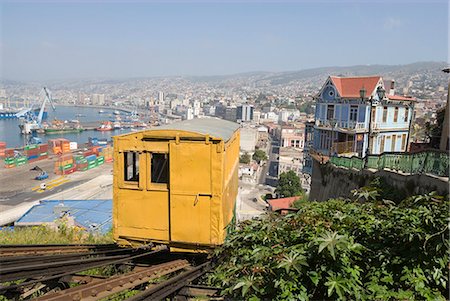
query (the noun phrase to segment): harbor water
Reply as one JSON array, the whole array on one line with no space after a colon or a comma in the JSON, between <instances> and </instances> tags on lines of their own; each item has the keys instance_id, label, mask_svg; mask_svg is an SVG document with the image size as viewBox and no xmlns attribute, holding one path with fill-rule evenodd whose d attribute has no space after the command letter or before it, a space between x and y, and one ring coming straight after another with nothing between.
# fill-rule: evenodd
<instances>
[{"instance_id":1,"label":"harbor water","mask_svg":"<svg viewBox=\"0 0 450 301\"><path fill-rule=\"evenodd\" d=\"M98 122L99 126L102 121L114 120L113 109L104 108L102 114L99 114L99 109L90 107L57 106L55 112L51 108L47 108L48 115L47 122L50 123L53 119L64 120L79 120L80 123L87 122ZM0 119L0 141L5 141L8 148L13 148L20 147L26 144L31 135L27 136L20 134L19 119ZM79 133L65 133L48 135L42 134L36 134L37 137L41 138L44 143L50 139L61 138L65 138L71 141L82 143L86 143L90 137L103 138L110 140L112 136L130 132L129 128L126 129L116 130L102 132L93 130L84 131ZM121 111L121 117L123 118L128 115L128 113Z\"/></svg>"}]
</instances>

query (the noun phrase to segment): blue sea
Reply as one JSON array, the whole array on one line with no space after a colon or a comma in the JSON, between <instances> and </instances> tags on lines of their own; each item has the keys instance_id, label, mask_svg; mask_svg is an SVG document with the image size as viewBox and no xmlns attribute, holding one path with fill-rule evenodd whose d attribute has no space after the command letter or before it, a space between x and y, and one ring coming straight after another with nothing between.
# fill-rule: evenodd
<instances>
[{"instance_id":1,"label":"blue sea","mask_svg":"<svg viewBox=\"0 0 450 301\"><path fill-rule=\"evenodd\" d=\"M100 126L101 121L114 120L113 109L102 109L105 113L99 114L99 108L63 106L56 106L56 110L54 111L50 108L47 109L48 115L47 122L50 123L52 119L67 120L71 120L78 119L81 123L98 121ZM20 134L19 119L2 119L0 122L0 141L3 141L7 143L7 148L11 148L20 147L27 144L27 140L31 137ZM72 133L48 135L41 134L37 134L37 137L41 138L44 143L49 139L61 138L65 138L71 141L82 143L88 142L88 137L106 138L110 141L112 136L130 132L130 129L125 129L121 130L115 130L107 132L93 131L84 131L80 133ZM121 112L121 116L124 117L129 113ZM81 117L77 117L77 114L81 114Z\"/></svg>"}]
</instances>

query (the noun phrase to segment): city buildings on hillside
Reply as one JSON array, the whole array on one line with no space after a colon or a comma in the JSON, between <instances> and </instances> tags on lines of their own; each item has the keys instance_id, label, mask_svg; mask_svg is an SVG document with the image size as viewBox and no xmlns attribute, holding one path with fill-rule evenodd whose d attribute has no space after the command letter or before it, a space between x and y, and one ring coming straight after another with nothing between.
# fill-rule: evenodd
<instances>
[{"instance_id":1,"label":"city buildings on hillside","mask_svg":"<svg viewBox=\"0 0 450 301\"><path fill-rule=\"evenodd\" d=\"M254 109L253 105L249 105L245 104L237 107L236 116L236 121L249 122L253 120L254 116Z\"/></svg>"},{"instance_id":2,"label":"city buildings on hillside","mask_svg":"<svg viewBox=\"0 0 450 301\"><path fill-rule=\"evenodd\" d=\"M291 147L303 150L304 144L304 137L305 127L304 123L294 123L296 124L285 125L281 126L280 135L280 141L281 147Z\"/></svg>"},{"instance_id":3,"label":"city buildings on hillside","mask_svg":"<svg viewBox=\"0 0 450 301\"><path fill-rule=\"evenodd\" d=\"M391 81L389 91L386 91L383 79L379 76L355 77L343 77L329 76L319 92L314 98L316 103L314 130L312 147L316 152L328 155L340 155L364 157L368 154L380 154L384 152L406 152L408 147L410 127L414 109L414 98L406 96L395 95L395 82Z\"/></svg>"}]
</instances>

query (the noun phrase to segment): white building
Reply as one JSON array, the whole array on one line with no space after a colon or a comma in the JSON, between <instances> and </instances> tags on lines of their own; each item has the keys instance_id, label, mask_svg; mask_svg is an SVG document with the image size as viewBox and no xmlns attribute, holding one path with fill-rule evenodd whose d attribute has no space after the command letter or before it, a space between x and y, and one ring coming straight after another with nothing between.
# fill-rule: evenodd
<instances>
[{"instance_id":1,"label":"white building","mask_svg":"<svg viewBox=\"0 0 450 301\"><path fill-rule=\"evenodd\" d=\"M240 148L242 152L247 152L251 154L255 151L255 147L257 140L257 130L253 128L247 127L243 127L245 128L241 128L240 135Z\"/></svg>"},{"instance_id":2,"label":"white building","mask_svg":"<svg viewBox=\"0 0 450 301\"><path fill-rule=\"evenodd\" d=\"M187 109L185 113L185 118L186 120L190 120L194 118L193 109L191 108L187 108Z\"/></svg>"}]
</instances>

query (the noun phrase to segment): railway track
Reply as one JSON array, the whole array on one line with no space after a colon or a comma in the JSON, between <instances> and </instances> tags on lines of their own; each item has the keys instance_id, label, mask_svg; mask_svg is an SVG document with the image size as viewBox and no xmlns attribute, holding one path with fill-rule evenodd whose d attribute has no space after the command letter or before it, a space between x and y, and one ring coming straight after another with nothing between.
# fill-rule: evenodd
<instances>
[{"instance_id":1,"label":"railway track","mask_svg":"<svg viewBox=\"0 0 450 301\"><path fill-rule=\"evenodd\" d=\"M113 244L103 244L69 245L34 245L33 246L27 245L0 245L0 257L14 256L14 257L22 255L26 256L33 255L60 254L75 253L85 252L89 252L101 250L105 250L117 248L117 246Z\"/></svg>"},{"instance_id":2,"label":"railway track","mask_svg":"<svg viewBox=\"0 0 450 301\"><path fill-rule=\"evenodd\" d=\"M174 294L184 288L183 292L192 291L185 288L190 283L208 271L212 264L203 257L190 256L185 258L169 254L165 246L158 246L151 248L124 249L113 245L50 245L45 246L0 246L0 294L9 299L22 299L27 300L36 295L40 296L35 300L98 300L131 289L138 289L143 291L130 299L134 301L141 300L158 300ZM111 265L118 266L127 266L128 272L110 277L88 276L79 273L89 269L102 267ZM149 283L164 276L168 279L157 284ZM69 288L73 283L77 283L76 287Z\"/></svg>"}]
</instances>

